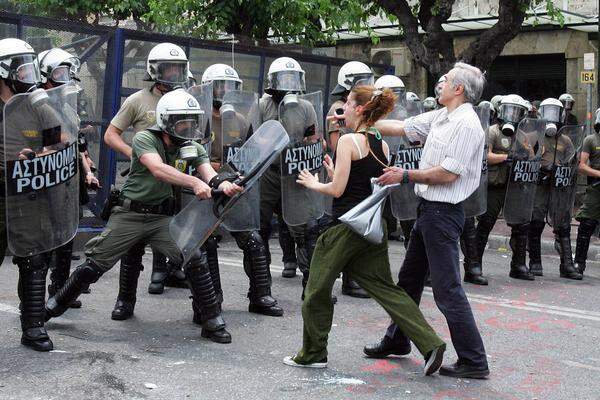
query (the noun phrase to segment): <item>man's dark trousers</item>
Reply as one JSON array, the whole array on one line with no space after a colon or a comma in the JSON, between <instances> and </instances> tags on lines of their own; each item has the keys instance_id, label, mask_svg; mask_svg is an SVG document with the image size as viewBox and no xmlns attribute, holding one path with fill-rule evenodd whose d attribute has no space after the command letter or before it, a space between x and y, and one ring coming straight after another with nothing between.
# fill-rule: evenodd
<instances>
[{"instance_id":1,"label":"man's dark trousers","mask_svg":"<svg viewBox=\"0 0 600 400\"><path fill-rule=\"evenodd\" d=\"M418 305L422 295L426 273L430 270L434 300L446 319L449 327L452 342L459 357L459 361L475 366L487 367L487 360L483 343L461 283L459 260L459 238L463 228L465 218L463 209L461 204L454 205L449 203L432 202L422 199L418 208L418 217L411 233L408 247L404 261L399 273L398 286L402 287ZM399 346L405 346L409 343L408 339L394 323L388 327L386 335Z\"/></svg>"}]
</instances>

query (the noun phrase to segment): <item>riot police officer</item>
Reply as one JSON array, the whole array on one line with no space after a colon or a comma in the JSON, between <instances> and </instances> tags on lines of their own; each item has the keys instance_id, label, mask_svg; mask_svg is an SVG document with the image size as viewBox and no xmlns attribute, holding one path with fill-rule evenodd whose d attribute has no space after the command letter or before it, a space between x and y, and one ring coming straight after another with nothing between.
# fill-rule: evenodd
<instances>
[{"instance_id":1,"label":"riot police officer","mask_svg":"<svg viewBox=\"0 0 600 400\"><path fill-rule=\"evenodd\" d=\"M147 58L146 67L146 81L154 82L151 87L142 89L128 97L112 120L104 135L104 140L108 146L129 158L132 154L131 146L126 143L121 136L124 131L130 127L136 132L149 127L156 123L155 116L156 106L162 95L187 84L189 68L186 54L179 46L169 43L160 43L152 48ZM132 317L136 300L137 284L140 273L143 269L142 259L146 242L135 243L122 259L119 280L119 291L111 318L115 320L124 320ZM170 275L166 257L162 254L153 251L153 260L151 282L147 291L152 294L159 294L163 292L165 284ZM172 283L180 287L181 275L180 279L174 278Z\"/></svg>"},{"instance_id":2,"label":"riot police officer","mask_svg":"<svg viewBox=\"0 0 600 400\"><path fill-rule=\"evenodd\" d=\"M570 235L570 227L575 190L577 172L578 154L583 137L583 127L575 125L563 125L564 113L562 102L553 98L548 98L541 102L539 112L542 119L546 121L544 141L544 149L541 161L540 178L536 192L534 210L528 234L528 238L530 261L530 268L535 275L542 276L543 272L541 260L541 235L545 226L546 218L552 227L555 238L555 246L560 256L560 276L568 279L581 280L582 276L573 263Z\"/></svg>"},{"instance_id":3,"label":"riot police officer","mask_svg":"<svg viewBox=\"0 0 600 400\"><path fill-rule=\"evenodd\" d=\"M210 159L214 169L219 170L222 164L227 163L229 154L234 154L236 149L230 149L230 140L224 141L233 137L237 137L236 146L241 146L243 142L256 126L251 123L258 119L258 98L256 94L248 92L242 92L242 82L236 70L225 64L213 64L206 69L202 75L201 84L207 84L212 83L213 91L213 103L212 116L214 140L211 144L211 152ZM243 251L244 270L251 281L248 296L250 302L248 311L271 316L283 316L283 309L277 306L277 302L271 295L271 277L266 248L259 233L258 225L252 230L240 230L238 225L230 231L239 248ZM216 239L212 235L204 244L212 280L217 294L222 296L219 269ZM251 203L248 208L258 216L260 203ZM252 220L251 215L239 215L240 219ZM234 214L245 212L239 207L230 212ZM230 219L237 217L230 214ZM226 121L222 119L226 114ZM251 227L251 223L244 227ZM243 201L250 196L246 196Z\"/></svg>"},{"instance_id":4,"label":"riot police officer","mask_svg":"<svg viewBox=\"0 0 600 400\"><path fill-rule=\"evenodd\" d=\"M78 74L80 66L80 59L59 48L54 48L40 53L38 57L40 67L42 86L47 90L66 84L72 81L79 81ZM50 283L48 287L48 296L53 296L58 288L62 286L68 277L70 272L71 261L74 239L53 251L50 269ZM82 171L80 175L80 205L87 204L87 188L99 188L99 183L93 172L85 154L87 148L84 130L80 130L78 143L79 151L79 165ZM73 309L81 307L81 300L76 300L70 305ZM75 113L75 110L68 110ZM88 126L87 130L92 127Z\"/></svg>"},{"instance_id":5,"label":"riot police officer","mask_svg":"<svg viewBox=\"0 0 600 400\"><path fill-rule=\"evenodd\" d=\"M582 275L586 268L586 261L591 237L597 227L600 220L600 113L600 109L595 112L594 133L587 136L584 140L579 163L579 170L582 174L587 176L587 187L583 203L575 218L579 221L579 226L577 234L575 257L575 266Z\"/></svg>"},{"instance_id":6,"label":"riot police officer","mask_svg":"<svg viewBox=\"0 0 600 400\"><path fill-rule=\"evenodd\" d=\"M288 203L293 202L294 193L284 193L284 189L288 188L300 196L305 194L297 185L292 175L283 175L281 166L285 161L286 157L282 153L281 162L274 162L261 178L260 191L260 233L268 252L268 242L271 231L271 219L274 212L280 213L288 225L291 234L297 246L296 253L298 265L303 275L303 289L308 279L310 262L319 232L318 220L324 213L324 201L320 199L311 199L294 204L295 209L286 208L284 203L287 199ZM305 78L305 73L296 60L288 57L281 57L274 60L269 67L265 92L259 102L260 118L261 122L272 120L281 120L289 135L294 138L294 145L300 146L304 142L310 142L318 135L317 128L318 120L316 112L317 108L308 101L297 95L306 91ZM284 106L292 110L290 117L282 114L280 108ZM315 160L303 160L302 163L307 162L319 161ZM289 185L281 184L285 178ZM290 224L294 218L294 225ZM316 169L322 166L315 165Z\"/></svg>"},{"instance_id":7,"label":"riot police officer","mask_svg":"<svg viewBox=\"0 0 600 400\"><path fill-rule=\"evenodd\" d=\"M181 89L169 92L162 96L157 105L156 112L157 125L137 133L133 138L131 171L118 198L115 202L105 230L102 234L90 240L86 245L87 260L72 273L65 284L46 304L46 319L63 315L72 300L77 297L85 286L94 283L106 272L136 243L142 239L165 254L172 260L181 264L183 260L181 253L169 233L169 225L175 210L173 185L190 188L199 199L211 198L211 188L218 188L229 196L242 191L238 186L222 179L212 168L204 148L193 141L200 138L200 127L204 126L204 113L193 96ZM231 343L231 336L225 329L225 322L221 316L206 259L206 254L199 249L184 268L193 298L193 308L202 311L202 336L218 343ZM174 167L185 157L196 172L197 176L185 174ZM180 148L195 146L197 157L191 158L180 154Z\"/></svg>"},{"instance_id":8,"label":"riot police officer","mask_svg":"<svg viewBox=\"0 0 600 400\"><path fill-rule=\"evenodd\" d=\"M3 194L0 199L0 260L4 260L5 253L8 245L15 256L12 261L19 267L18 293L21 303L21 312L22 344L37 351L50 351L54 347L44 326L44 307L46 278L51 250L70 241L77 231L77 203L73 203L79 190L69 182L77 177L76 158L76 113L63 114L65 103L69 101L72 108L76 110L75 92L69 88L57 88L49 94L42 89L36 89L42 84L37 55L29 44L19 39L8 38L0 40L0 110L0 130L3 134L0 168L0 189ZM15 174L22 162L29 162L38 158L55 156L59 151L69 159L66 178L54 183L54 187L50 191L41 175L42 187L35 188L25 180L15 183ZM13 172L6 173L6 168L11 164ZM58 206L62 211L62 215L56 215ZM34 223L41 220L45 221L43 226Z\"/></svg>"},{"instance_id":9,"label":"riot police officer","mask_svg":"<svg viewBox=\"0 0 600 400\"><path fill-rule=\"evenodd\" d=\"M563 106L563 116L561 122L566 125L577 125L578 121L577 117L572 113L575 101L572 95L568 93L563 93L559 98L559 99Z\"/></svg>"},{"instance_id":10,"label":"riot police officer","mask_svg":"<svg viewBox=\"0 0 600 400\"><path fill-rule=\"evenodd\" d=\"M517 129L520 122L525 117L527 110L524 100L519 96L513 94L501 97L498 113L498 123L489 127L488 134L489 149L488 154L488 176L487 205L485 213L477 217L478 223L476 228L477 250L477 257L475 264L482 266L482 259L489 236L501 211L505 206L507 195L507 189L513 160L510 160L509 155L519 144L516 139ZM534 280L534 278L527 267L526 262L527 229L529 220L531 216L531 209L526 220L509 224L511 231L510 245L512 252L510 271L509 276L516 279ZM480 273L474 276L465 273L465 281L484 284ZM528 207L524 204L520 204L524 208Z\"/></svg>"}]
</instances>

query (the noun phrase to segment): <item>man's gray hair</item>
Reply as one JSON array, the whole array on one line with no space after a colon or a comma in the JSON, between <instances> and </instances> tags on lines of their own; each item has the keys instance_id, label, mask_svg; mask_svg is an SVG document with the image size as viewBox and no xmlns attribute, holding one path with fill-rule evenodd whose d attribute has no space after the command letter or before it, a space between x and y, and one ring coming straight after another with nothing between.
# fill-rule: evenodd
<instances>
[{"instance_id":1,"label":"man's gray hair","mask_svg":"<svg viewBox=\"0 0 600 400\"><path fill-rule=\"evenodd\" d=\"M462 85L464 89L464 94L466 102L473 104L477 104L483 92L486 81L484 75L479 68L462 62L458 62L454 64L454 74L452 83L454 87Z\"/></svg>"}]
</instances>

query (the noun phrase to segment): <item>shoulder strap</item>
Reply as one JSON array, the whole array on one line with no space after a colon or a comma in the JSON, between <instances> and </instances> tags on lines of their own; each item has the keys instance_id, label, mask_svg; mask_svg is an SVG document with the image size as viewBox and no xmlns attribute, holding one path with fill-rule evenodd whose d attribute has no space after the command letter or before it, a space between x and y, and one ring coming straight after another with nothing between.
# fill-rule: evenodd
<instances>
[{"instance_id":1,"label":"shoulder strap","mask_svg":"<svg viewBox=\"0 0 600 400\"><path fill-rule=\"evenodd\" d=\"M358 151L359 155L359 159L362 159L363 157L362 152L356 138L355 134L352 134L351 137Z\"/></svg>"}]
</instances>

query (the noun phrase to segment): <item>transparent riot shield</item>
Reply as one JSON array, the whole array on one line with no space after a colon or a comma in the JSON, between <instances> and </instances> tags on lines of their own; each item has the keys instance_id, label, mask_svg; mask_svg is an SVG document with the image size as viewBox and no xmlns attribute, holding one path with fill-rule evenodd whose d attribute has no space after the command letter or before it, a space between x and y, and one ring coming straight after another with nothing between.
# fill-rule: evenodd
<instances>
[{"instance_id":1,"label":"transparent riot shield","mask_svg":"<svg viewBox=\"0 0 600 400\"><path fill-rule=\"evenodd\" d=\"M384 139L388 144L390 150L391 160L391 165L410 170L419 168L419 163L421 158L424 142L420 141L410 141L406 136L385 136ZM401 221L416 219L417 211L418 199L414 191L414 183L410 182L399 186L390 193L390 203L393 216ZM423 110L421 102L408 102L403 99L399 99L396 104L393 110L385 119L394 119L402 121L407 118L421 114Z\"/></svg>"},{"instance_id":2,"label":"transparent riot shield","mask_svg":"<svg viewBox=\"0 0 600 400\"><path fill-rule=\"evenodd\" d=\"M77 115L77 98L78 90L76 86L69 84L46 91L39 89L29 94L14 95L4 106L4 170L6 182L6 224L9 250L15 255L22 257L35 255L49 251L67 243L76 235L79 219L79 168L77 138L79 123Z\"/></svg>"},{"instance_id":3,"label":"transparent riot shield","mask_svg":"<svg viewBox=\"0 0 600 400\"><path fill-rule=\"evenodd\" d=\"M213 110L213 86L211 81L210 83L193 86L187 89L187 92L191 94L198 102L204 114L203 126L201 127L202 137L199 141L204 147L208 155L211 154L211 144L213 140L212 122Z\"/></svg>"},{"instance_id":4,"label":"transparent riot shield","mask_svg":"<svg viewBox=\"0 0 600 400\"><path fill-rule=\"evenodd\" d=\"M549 225L557 228L568 227L571 222L576 191L579 156L581 151L584 135L584 125L568 125L561 128L556 136L549 138L546 142L554 152L550 193L547 218Z\"/></svg>"},{"instance_id":5,"label":"transparent riot shield","mask_svg":"<svg viewBox=\"0 0 600 400\"><path fill-rule=\"evenodd\" d=\"M232 91L225 94L220 110L221 130L222 155L221 159L224 164L229 164L235 170L247 170L248 166L244 165L248 160L234 158L235 154L259 126L260 116L258 105L258 95L252 92L240 91ZM258 230L260 226L260 190L259 181L249 189L246 194L239 199L224 219L223 225L227 230L234 232Z\"/></svg>"},{"instance_id":6,"label":"transparent riot shield","mask_svg":"<svg viewBox=\"0 0 600 400\"><path fill-rule=\"evenodd\" d=\"M510 169L503 211L504 218L507 224L522 224L527 223L531 220L539 174L541 159L541 155L543 151L543 139L546 124L545 120L525 118L519 123L508 157L510 164Z\"/></svg>"},{"instance_id":7,"label":"transparent riot shield","mask_svg":"<svg viewBox=\"0 0 600 400\"><path fill-rule=\"evenodd\" d=\"M322 142L323 136L322 97L320 91L303 95L286 95L279 106L279 116L281 123L289 134L290 142L281 155L281 188L282 216L285 222L291 226L303 225L324 215L325 200L322 194L308 189L296 183L298 175L302 170L307 169L313 174L318 173L323 181L323 166L324 150Z\"/></svg>"},{"instance_id":8,"label":"transparent riot shield","mask_svg":"<svg viewBox=\"0 0 600 400\"><path fill-rule=\"evenodd\" d=\"M487 194L488 172L487 154L488 152L488 133L490 118L490 108L487 106L474 106L474 110L477 114L481 123L482 128L484 132L484 149L483 153L481 174L480 179L480 183L476 190L463 202L465 217L469 218L481 215L485 213L487 208Z\"/></svg>"},{"instance_id":9,"label":"transparent riot shield","mask_svg":"<svg viewBox=\"0 0 600 400\"><path fill-rule=\"evenodd\" d=\"M230 198L216 192L211 199L203 200L192 200L172 220L169 227L170 234L181 251L184 258L184 264L188 262L190 258L224 219L240 198L244 196L245 192L251 189L271 163L274 162L289 142L289 138L284 128L278 121L270 120L261 125L258 129L242 146L233 157L229 164L239 166L237 171L241 176L236 182L247 190L243 193Z\"/></svg>"}]
</instances>

